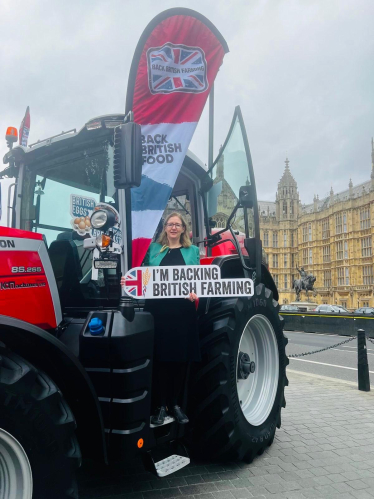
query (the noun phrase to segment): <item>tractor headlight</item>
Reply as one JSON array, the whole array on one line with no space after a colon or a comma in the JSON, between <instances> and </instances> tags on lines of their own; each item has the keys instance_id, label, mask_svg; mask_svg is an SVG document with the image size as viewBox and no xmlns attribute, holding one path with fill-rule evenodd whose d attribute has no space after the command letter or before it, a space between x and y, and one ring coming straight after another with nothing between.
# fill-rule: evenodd
<instances>
[{"instance_id":1,"label":"tractor headlight","mask_svg":"<svg viewBox=\"0 0 374 499\"><path fill-rule=\"evenodd\" d=\"M104 225L106 225L108 219L108 215L107 211L103 210L99 210L95 212L94 212L91 217L91 223L92 227L96 229L100 229L104 227Z\"/></svg>"}]
</instances>

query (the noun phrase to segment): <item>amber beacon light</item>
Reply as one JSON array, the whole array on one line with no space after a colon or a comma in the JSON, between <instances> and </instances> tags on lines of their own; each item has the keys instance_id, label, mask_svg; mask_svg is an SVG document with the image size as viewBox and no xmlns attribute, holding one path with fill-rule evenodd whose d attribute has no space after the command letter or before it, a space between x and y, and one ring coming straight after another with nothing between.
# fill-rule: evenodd
<instances>
[{"instance_id":1,"label":"amber beacon light","mask_svg":"<svg viewBox=\"0 0 374 499\"><path fill-rule=\"evenodd\" d=\"M5 140L6 138L7 145L10 149L13 147L13 143L17 142L18 140L18 133L17 128L13 127L8 127L6 131Z\"/></svg>"}]
</instances>

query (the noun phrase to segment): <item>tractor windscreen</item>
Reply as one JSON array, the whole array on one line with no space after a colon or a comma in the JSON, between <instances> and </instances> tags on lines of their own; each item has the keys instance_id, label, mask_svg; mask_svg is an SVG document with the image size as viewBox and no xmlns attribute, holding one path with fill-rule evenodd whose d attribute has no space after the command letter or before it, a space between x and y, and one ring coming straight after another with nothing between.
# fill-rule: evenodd
<instances>
[{"instance_id":1,"label":"tractor windscreen","mask_svg":"<svg viewBox=\"0 0 374 499\"><path fill-rule=\"evenodd\" d=\"M210 173L214 184L208 193L207 200L208 215L211 220L215 222L217 228L225 228L227 221L238 201L240 187L245 186L250 186L250 196L253 203L253 208L239 208L234 219L231 223L232 227L247 237L254 237L256 230L257 201L254 174L245 129L240 110L240 108L236 108L231 126L228 135L224 144L221 148L218 156L214 163Z\"/></svg>"},{"instance_id":2,"label":"tractor windscreen","mask_svg":"<svg viewBox=\"0 0 374 499\"><path fill-rule=\"evenodd\" d=\"M113 148L107 140L73 152L65 151L57 155L46 155L39 161L27 166L23 186L21 225L22 229L43 233L47 239L48 247L55 239L82 239L88 235L91 229L88 223L88 215L98 202L114 203L113 166Z\"/></svg>"},{"instance_id":3,"label":"tractor windscreen","mask_svg":"<svg viewBox=\"0 0 374 499\"><path fill-rule=\"evenodd\" d=\"M90 214L99 203L107 203L116 208L115 191L113 180L113 147L108 140L97 140L78 147L68 147L55 152L48 153L48 149L36 160L26 166L23 183L21 222L21 228L44 234L61 297L62 305L71 306L93 305L99 300L119 297L119 286L117 281L112 289L110 283L116 281L116 271L111 271L114 275L109 277L109 282L104 276L98 284L91 282L92 252L83 248L83 240L96 235L90 224ZM111 273L106 270L106 277Z\"/></svg>"}]
</instances>

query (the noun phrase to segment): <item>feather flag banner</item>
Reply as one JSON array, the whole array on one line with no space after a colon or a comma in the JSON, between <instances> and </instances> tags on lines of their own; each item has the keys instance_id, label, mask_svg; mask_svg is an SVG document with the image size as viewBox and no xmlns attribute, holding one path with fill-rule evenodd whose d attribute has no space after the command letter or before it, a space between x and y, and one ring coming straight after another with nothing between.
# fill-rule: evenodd
<instances>
[{"instance_id":1,"label":"feather flag banner","mask_svg":"<svg viewBox=\"0 0 374 499\"><path fill-rule=\"evenodd\" d=\"M21 123L19 131L19 143L20 145L25 147L27 146L30 128L30 113L29 106L28 106L24 117Z\"/></svg>"},{"instance_id":2,"label":"feather flag banner","mask_svg":"<svg viewBox=\"0 0 374 499\"><path fill-rule=\"evenodd\" d=\"M140 265L146 253L168 201L215 78L225 55L228 51L227 44L217 29L208 19L194 11L183 8L176 8L165 11L152 20L143 33L136 48L130 72L125 112L134 111L134 121L142 126L143 160L142 180L140 187L132 189L131 201L132 205L132 266Z\"/></svg>"}]
</instances>

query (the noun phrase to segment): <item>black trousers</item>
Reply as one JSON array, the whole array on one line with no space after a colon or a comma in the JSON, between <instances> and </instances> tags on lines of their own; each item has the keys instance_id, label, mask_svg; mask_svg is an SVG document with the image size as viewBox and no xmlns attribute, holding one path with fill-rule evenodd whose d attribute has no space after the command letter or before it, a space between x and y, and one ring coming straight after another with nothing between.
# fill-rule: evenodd
<instances>
[{"instance_id":1,"label":"black trousers","mask_svg":"<svg viewBox=\"0 0 374 499\"><path fill-rule=\"evenodd\" d=\"M181 399L186 378L188 363L186 362L170 362L154 361L153 378L153 402L154 408L162 406L166 406L170 409L176 405L181 405L182 401Z\"/></svg>"}]
</instances>

